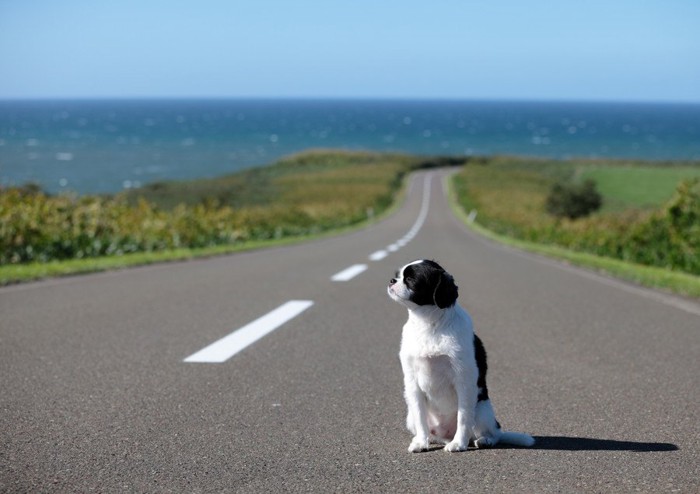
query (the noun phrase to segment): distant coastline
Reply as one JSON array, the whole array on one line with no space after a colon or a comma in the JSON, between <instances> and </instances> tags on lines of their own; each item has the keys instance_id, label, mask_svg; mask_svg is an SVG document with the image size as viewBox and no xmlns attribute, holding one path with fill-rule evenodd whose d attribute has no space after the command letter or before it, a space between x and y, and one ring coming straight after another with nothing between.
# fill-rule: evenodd
<instances>
[{"instance_id":1,"label":"distant coastline","mask_svg":"<svg viewBox=\"0 0 700 494\"><path fill-rule=\"evenodd\" d=\"M281 157L314 148L395 152L418 155L514 155L559 158L598 158L700 161L700 103L657 103L573 101L353 99L164 99L0 100L0 185L16 185L34 181L50 192L111 193L161 180L176 180L214 177L271 163Z\"/></svg>"}]
</instances>

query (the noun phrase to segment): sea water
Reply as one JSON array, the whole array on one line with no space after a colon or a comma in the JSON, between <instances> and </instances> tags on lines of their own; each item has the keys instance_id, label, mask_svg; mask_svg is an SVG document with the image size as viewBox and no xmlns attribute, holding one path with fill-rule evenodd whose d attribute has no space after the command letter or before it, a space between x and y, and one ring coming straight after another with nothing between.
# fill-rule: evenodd
<instances>
[{"instance_id":1,"label":"sea water","mask_svg":"<svg viewBox=\"0 0 700 494\"><path fill-rule=\"evenodd\" d=\"M283 156L312 148L387 151L427 155L523 155L563 158L623 158L700 160L700 104L573 103L569 102L316 100L118 100L114 101L0 101L0 184L5 186L34 182L50 192L111 193L160 180L212 177L270 163Z\"/></svg>"}]
</instances>

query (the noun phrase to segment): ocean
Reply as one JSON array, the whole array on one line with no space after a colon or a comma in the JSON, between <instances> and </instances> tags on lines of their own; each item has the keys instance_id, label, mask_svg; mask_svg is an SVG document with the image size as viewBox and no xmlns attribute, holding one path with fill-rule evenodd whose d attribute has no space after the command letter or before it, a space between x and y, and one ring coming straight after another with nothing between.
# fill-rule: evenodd
<instances>
[{"instance_id":1,"label":"ocean","mask_svg":"<svg viewBox=\"0 0 700 494\"><path fill-rule=\"evenodd\" d=\"M229 100L0 101L0 185L6 186L34 182L50 192L113 193L154 181L213 177L271 163L282 156L313 148L389 151L429 155L489 155L502 154L565 158L638 158L652 160L700 160L700 104L660 104L476 101L286 100Z\"/></svg>"}]
</instances>

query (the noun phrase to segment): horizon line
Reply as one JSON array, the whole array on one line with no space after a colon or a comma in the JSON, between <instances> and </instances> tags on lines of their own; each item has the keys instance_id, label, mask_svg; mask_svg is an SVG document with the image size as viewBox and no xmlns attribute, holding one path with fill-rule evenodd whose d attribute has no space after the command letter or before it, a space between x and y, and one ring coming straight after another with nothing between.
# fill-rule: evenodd
<instances>
[{"instance_id":1,"label":"horizon line","mask_svg":"<svg viewBox=\"0 0 700 494\"><path fill-rule=\"evenodd\" d=\"M660 99L656 100L596 98L553 98L479 97L422 97L360 96L252 96L240 95L238 96L36 96L8 97L0 96L0 102L59 102L156 101L252 101L325 102L331 101L339 102L433 102L456 103L460 102L481 103L527 103L544 104L557 103L580 104L605 104L700 105L700 100L684 100Z\"/></svg>"}]
</instances>

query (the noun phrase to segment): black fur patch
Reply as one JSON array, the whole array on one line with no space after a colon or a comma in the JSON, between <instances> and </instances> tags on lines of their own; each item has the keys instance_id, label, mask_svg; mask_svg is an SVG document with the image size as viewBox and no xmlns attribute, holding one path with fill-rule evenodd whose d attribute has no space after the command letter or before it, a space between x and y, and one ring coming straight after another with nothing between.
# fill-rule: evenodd
<instances>
[{"instance_id":1,"label":"black fur patch","mask_svg":"<svg viewBox=\"0 0 700 494\"><path fill-rule=\"evenodd\" d=\"M455 303L458 296L458 289L454 282L453 278L436 262L429 260L423 260L422 262L410 265L405 268L403 272L403 280L406 285L411 291L412 295L410 300L418 305L435 305L442 309L450 307Z\"/></svg>"},{"instance_id":2,"label":"black fur patch","mask_svg":"<svg viewBox=\"0 0 700 494\"><path fill-rule=\"evenodd\" d=\"M474 339L475 356L478 369L478 375L477 386L479 389L478 401L485 401L489 399L486 381L487 365L487 358L485 349L483 344L479 337L475 334Z\"/></svg>"}]
</instances>

